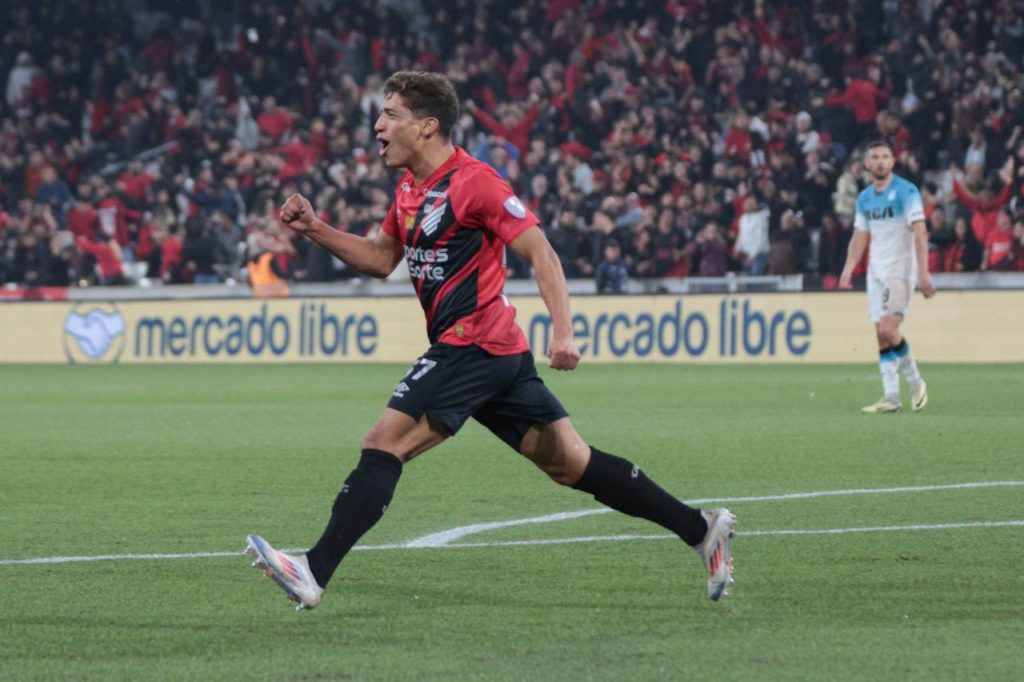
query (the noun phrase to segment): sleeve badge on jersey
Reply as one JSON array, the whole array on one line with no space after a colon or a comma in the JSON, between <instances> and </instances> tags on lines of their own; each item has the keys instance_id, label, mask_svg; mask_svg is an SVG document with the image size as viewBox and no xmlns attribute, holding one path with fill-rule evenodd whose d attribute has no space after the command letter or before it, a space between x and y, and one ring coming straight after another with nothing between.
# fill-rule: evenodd
<instances>
[{"instance_id":1,"label":"sleeve badge on jersey","mask_svg":"<svg viewBox=\"0 0 1024 682\"><path fill-rule=\"evenodd\" d=\"M508 213L518 219L522 219L526 217L526 209L522 202L514 195L507 198L504 202L503 206Z\"/></svg>"}]
</instances>

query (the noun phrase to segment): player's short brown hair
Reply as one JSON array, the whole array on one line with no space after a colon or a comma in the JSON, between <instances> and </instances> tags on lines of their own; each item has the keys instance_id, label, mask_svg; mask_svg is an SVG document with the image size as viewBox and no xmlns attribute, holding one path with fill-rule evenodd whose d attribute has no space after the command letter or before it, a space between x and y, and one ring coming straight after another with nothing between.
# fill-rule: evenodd
<instances>
[{"instance_id":1,"label":"player's short brown hair","mask_svg":"<svg viewBox=\"0 0 1024 682\"><path fill-rule=\"evenodd\" d=\"M872 141L868 144L866 148L866 152L867 152L875 148L883 147L887 149L892 153L893 151L891 145L886 141L881 139Z\"/></svg>"},{"instance_id":2,"label":"player's short brown hair","mask_svg":"<svg viewBox=\"0 0 1024 682\"><path fill-rule=\"evenodd\" d=\"M398 94L417 118L435 117L439 123L439 134L445 139L450 139L451 132L459 113L458 99L453 86L445 76L437 73L417 71L398 71L390 76L384 84L383 93L385 97L392 94Z\"/></svg>"}]
</instances>

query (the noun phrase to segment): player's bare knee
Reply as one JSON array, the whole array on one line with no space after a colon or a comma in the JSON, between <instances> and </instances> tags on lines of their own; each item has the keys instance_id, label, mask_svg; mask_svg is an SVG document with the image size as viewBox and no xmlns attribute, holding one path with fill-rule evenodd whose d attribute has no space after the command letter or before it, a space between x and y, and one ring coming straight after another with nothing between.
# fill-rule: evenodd
<instances>
[{"instance_id":1,"label":"player's bare knee","mask_svg":"<svg viewBox=\"0 0 1024 682\"><path fill-rule=\"evenodd\" d=\"M578 481L585 471L589 458L589 450L585 456L571 448L559 448L544 456L533 459L534 464L547 474L554 482L566 486L572 486Z\"/></svg>"},{"instance_id":2,"label":"player's bare knee","mask_svg":"<svg viewBox=\"0 0 1024 682\"><path fill-rule=\"evenodd\" d=\"M569 460L563 460L555 462L535 463L541 470L545 472L552 481L564 486L572 486L579 480L583 472Z\"/></svg>"},{"instance_id":3,"label":"player's bare knee","mask_svg":"<svg viewBox=\"0 0 1024 682\"><path fill-rule=\"evenodd\" d=\"M887 316L882 319L877 328L877 335L880 346L891 346L898 345L901 339L901 335L899 329L900 319L892 316Z\"/></svg>"},{"instance_id":4,"label":"player's bare knee","mask_svg":"<svg viewBox=\"0 0 1024 682\"><path fill-rule=\"evenodd\" d=\"M363 436L360 442L360 448L364 450L367 449L375 449L379 450L383 449L381 441L377 436L374 430L372 429Z\"/></svg>"},{"instance_id":5,"label":"player's bare knee","mask_svg":"<svg viewBox=\"0 0 1024 682\"><path fill-rule=\"evenodd\" d=\"M567 418L541 428L532 428L524 437L519 451L557 483L568 486L574 485L583 474L589 461L590 449L577 433Z\"/></svg>"}]
</instances>

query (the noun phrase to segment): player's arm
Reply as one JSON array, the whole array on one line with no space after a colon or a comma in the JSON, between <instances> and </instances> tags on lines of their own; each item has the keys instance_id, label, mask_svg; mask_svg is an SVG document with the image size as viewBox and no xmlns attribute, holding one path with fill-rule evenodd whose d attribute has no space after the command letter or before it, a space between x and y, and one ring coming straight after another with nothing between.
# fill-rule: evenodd
<instances>
[{"instance_id":1,"label":"player's arm","mask_svg":"<svg viewBox=\"0 0 1024 682\"><path fill-rule=\"evenodd\" d=\"M552 321L552 338L549 345L549 366L558 370L572 370L579 364L580 353L574 342L571 321L570 308L567 284L559 258L539 227L535 226L520 234L510 245L511 249L530 264L534 272L538 288Z\"/></svg>"},{"instance_id":2,"label":"player's arm","mask_svg":"<svg viewBox=\"0 0 1024 682\"><path fill-rule=\"evenodd\" d=\"M849 243L847 257L840 279L839 286L844 289L848 289L852 287L852 278L853 272L862 259L865 250L869 242L869 234L867 230L855 229L852 237Z\"/></svg>"},{"instance_id":3,"label":"player's arm","mask_svg":"<svg viewBox=\"0 0 1024 682\"><path fill-rule=\"evenodd\" d=\"M918 287L926 298L930 298L935 295L936 289L928 269L928 237L926 223L922 220L918 220L913 223L912 228L914 232L914 246L916 254L918 273Z\"/></svg>"},{"instance_id":4,"label":"player's arm","mask_svg":"<svg viewBox=\"0 0 1024 682\"><path fill-rule=\"evenodd\" d=\"M294 194L284 203L280 213L282 221L290 228L302 234L340 259L348 265L362 273L382 279L392 273L402 257L403 250L399 242L381 230L375 238L368 238L340 231L317 218L310 202L301 194Z\"/></svg>"}]
</instances>

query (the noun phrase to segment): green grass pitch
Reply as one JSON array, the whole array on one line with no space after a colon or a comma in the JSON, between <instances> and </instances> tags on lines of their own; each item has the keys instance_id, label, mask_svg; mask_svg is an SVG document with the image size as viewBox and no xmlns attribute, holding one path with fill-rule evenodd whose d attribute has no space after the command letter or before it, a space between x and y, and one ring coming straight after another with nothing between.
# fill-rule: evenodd
<instances>
[{"instance_id":1,"label":"green grass pitch","mask_svg":"<svg viewBox=\"0 0 1024 682\"><path fill-rule=\"evenodd\" d=\"M345 561L318 610L298 614L241 553L246 533L259 532L280 547L303 547L317 539L339 485L358 458L358 444L406 368L397 366L0 366L0 678L20 680L502 680L1017 679L1024 664L1024 445L1024 367L1016 365L924 365L932 400L926 412L871 417L858 412L880 393L877 369L867 363L854 366L584 366L570 374L543 373L589 442L639 463L656 482L684 499L726 500L740 521L734 547L737 580L732 596L712 604L696 554L652 524L617 514L593 513L550 523L511 524L465 535L444 547L404 548L412 540L458 527L601 509L591 498L555 484L476 424L406 468L389 512ZM75 556L89 561L27 564L20 560ZM159 559L125 558L146 555L199 555Z\"/></svg>"}]
</instances>

